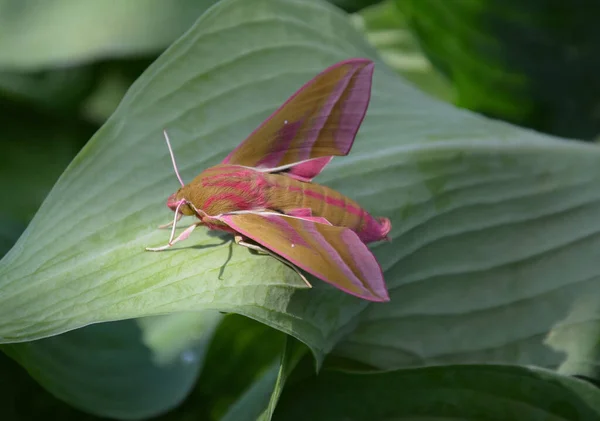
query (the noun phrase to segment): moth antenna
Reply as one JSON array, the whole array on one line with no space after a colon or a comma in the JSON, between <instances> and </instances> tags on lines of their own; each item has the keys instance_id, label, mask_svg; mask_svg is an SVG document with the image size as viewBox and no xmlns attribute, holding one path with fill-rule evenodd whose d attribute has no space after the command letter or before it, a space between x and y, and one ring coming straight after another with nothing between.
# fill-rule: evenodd
<instances>
[{"instance_id":1,"label":"moth antenna","mask_svg":"<svg viewBox=\"0 0 600 421\"><path fill-rule=\"evenodd\" d=\"M171 158L175 173L182 187L185 185L179 173L175 159L174 154L171 147L169 138L167 133L164 129L163 132L168 148Z\"/></svg>"}]
</instances>

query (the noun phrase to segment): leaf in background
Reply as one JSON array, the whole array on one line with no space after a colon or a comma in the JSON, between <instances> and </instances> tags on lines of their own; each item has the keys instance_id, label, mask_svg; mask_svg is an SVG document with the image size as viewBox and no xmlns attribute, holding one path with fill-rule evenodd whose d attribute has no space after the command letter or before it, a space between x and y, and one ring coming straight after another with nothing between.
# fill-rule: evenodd
<instances>
[{"instance_id":1,"label":"leaf in background","mask_svg":"<svg viewBox=\"0 0 600 421\"><path fill-rule=\"evenodd\" d=\"M140 55L161 51L187 30L194 21L217 0L174 0L166 2L162 0L129 0L125 2L99 2L95 0L0 0L0 68L7 70L38 69L63 65L72 65L101 58Z\"/></svg>"},{"instance_id":2,"label":"leaf in background","mask_svg":"<svg viewBox=\"0 0 600 421\"><path fill-rule=\"evenodd\" d=\"M275 412L274 420L346 421L381 421L395 419L420 420L446 419L450 420L523 421L567 421L596 420L600 418L600 390L580 380L556 374L546 370L511 366L482 365L478 366L451 366L433 367L365 375L325 371L320 375L286 389Z\"/></svg>"},{"instance_id":3,"label":"leaf in background","mask_svg":"<svg viewBox=\"0 0 600 421\"><path fill-rule=\"evenodd\" d=\"M12 246L36 212L55 182L95 129L94 126L74 118L67 119L42 111L36 111L13 102L0 100L0 107L3 111L0 115L0 127L2 127L2 153L0 153L0 195L3 199L0 209L0 256L4 255Z\"/></svg>"},{"instance_id":4,"label":"leaf in background","mask_svg":"<svg viewBox=\"0 0 600 421\"><path fill-rule=\"evenodd\" d=\"M263 324L248 318L232 314L226 316L216 331L207 353L204 368L193 392L183 405L176 409L176 413L166 415L165 421L179 414L194 414L194 419L211 420L221 420L223 416L249 388L254 388L256 383L261 383L263 378L274 364L277 369L286 338L284 334ZM267 391L267 399L273 388ZM278 375L276 368L274 378ZM249 409L244 405L245 410Z\"/></svg>"},{"instance_id":5,"label":"leaf in background","mask_svg":"<svg viewBox=\"0 0 600 421\"><path fill-rule=\"evenodd\" d=\"M0 214L0 255L4 255L14 244L25 229L28 224L21 221L18 217L2 213L4 214Z\"/></svg>"},{"instance_id":6,"label":"leaf in background","mask_svg":"<svg viewBox=\"0 0 600 421\"><path fill-rule=\"evenodd\" d=\"M303 344L290 336L286 336L284 344L281 350L280 360L274 363L251 385L229 409L220 421L267 421L271 420L275 408L288 378L300 361L307 353L307 347ZM311 365L312 373L314 373L314 361L311 361Z\"/></svg>"},{"instance_id":7,"label":"leaf in background","mask_svg":"<svg viewBox=\"0 0 600 421\"><path fill-rule=\"evenodd\" d=\"M280 362L274 362L262 376L258 379L242 394L238 400L233 403L220 421L262 421L265 413L265 409L269 404L274 392L280 370Z\"/></svg>"},{"instance_id":8,"label":"leaf in background","mask_svg":"<svg viewBox=\"0 0 600 421\"><path fill-rule=\"evenodd\" d=\"M0 71L0 96L22 104L32 105L38 111L53 112L57 114L67 115L72 118L76 115L80 103L86 99L94 89L94 72L91 66L81 66L77 67L61 68L37 72L8 72Z\"/></svg>"},{"instance_id":9,"label":"leaf in background","mask_svg":"<svg viewBox=\"0 0 600 421\"><path fill-rule=\"evenodd\" d=\"M379 3L383 0L328 0L333 4L350 13L356 12L375 4Z\"/></svg>"},{"instance_id":10,"label":"leaf in background","mask_svg":"<svg viewBox=\"0 0 600 421\"><path fill-rule=\"evenodd\" d=\"M457 92L457 102L460 106L553 134L576 138L591 139L600 132L599 98L600 94L600 61L597 53L600 49L600 30L597 24L597 17L600 12L600 3L581 0L566 2L543 0L528 2L517 0L487 0L448 2L425 0L395 0L398 6L416 33L423 49L434 64L452 80Z\"/></svg>"},{"instance_id":11,"label":"leaf in background","mask_svg":"<svg viewBox=\"0 0 600 421\"><path fill-rule=\"evenodd\" d=\"M306 355L307 347L299 341L288 335L283 352L282 353L279 369L272 393L265 411L263 412L259 418L260 421L270 421L277 405L286 383L288 379L302 358Z\"/></svg>"},{"instance_id":12,"label":"leaf in background","mask_svg":"<svg viewBox=\"0 0 600 421\"><path fill-rule=\"evenodd\" d=\"M188 394L204 361L204 356L214 330L222 316L217 312L178 313L179 314L93 325L57 336L28 343L3 345L2 350L24 366L37 381L54 395L76 408L98 416L122 419L138 419L158 415L178 405ZM35 406L20 407L19 417L31 416L40 409ZM50 402L53 408L61 408L58 404Z\"/></svg>"},{"instance_id":13,"label":"leaf in background","mask_svg":"<svg viewBox=\"0 0 600 421\"><path fill-rule=\"evenodd\" d=\"M74 67L58 68L35 72L0 72L0 96L12 101L21 107L30 106L33 113L45 112L53 114L58 118L71 120L76 119L88 121L101 125L112 114L130 86L156 57L150 58L118 59ZM27 125L29 121L21 121L22 125Z\"/></svg>"},{"instance_id":14,"label":"leaf in background","mask_svg":"<svg viewBox=\"0 0 600 421\"><path fill-rule=\"evenodd\" d=\"M115 110L129 88L132 84L157 57L152 57L152 59L147 58L123 60L111 60L106 62L98 63L94 66L96 71L96 85L94 91L80 105L80 114L86 119L100 124L104 123Z\"/></svg>"},{"instance_id":15,"label":"leaf in background","mask_svg":"<svg viewBox=\"0 0 600 421\"><path fill-rule=\"evenodd\" d=\"M21 366L7 356L0 352L0 394L0 404L2 408L2 421L14 421L37 420L49 418L58 419L62 421L96 421L96 417L82 412L57 399L51 395L32 379Z\"/></svg>"},{"instance_id":16,"label":"leaf in background","mask_svg":"<svg viewBox=\"0 0 600 421\"><path fill-rule=\"evenodd\" d=\"M427 93L448 102L453 102L455 94L451 85L431 64L420 48L403 17L394 3L395 0L387 0L374 6L363 9L360 13L353 15L352 17L357 26L366 33L368 40L376 47L384 62L395 70L408 80Z\"/></svg>"},{"instance_id":17,"label":"leaf in background","mask_svg":"<svg viewBox=\"0 0 600 421\"><path fill-rule=\"evenodd\" d=\"M217 309L243 314L292 335L309 345L319 359L340 341L336 354L378 367L392 368L412 365L484 361L557 366L566 358L563 350L545 340L548 333L574 313L578 316L568 327L575 337L587 333L580 326L600 320L597 306L584 306L580 299L598 294L599 206L600 150L593 145L564 141L489 120L432 99L413 88L377 61L371 106L350 156L334 160L318 180L356 199L375 214L392 217L392 241L372 247L384 268L392 299L388 304L368 304L317 281L309 291L288 266L232 245L231 238L199 230L178 248L162 253L146 253L143 247L163 243L168 233L155 227L172 216L163 202L178 187L161 134L163 127L169 130L185 181L218 162L303 83L332 63L353 56L376 56L345 16L324 2L291 0L224 0L203 15L191 30L154 63L132 87L117 110L66 170L25 233L0 264L0 336L3 342L23 341L52 335L96 322L181 311Z\"/></svg>"},{"instance_id":18,"label":"leaf in background","mask_svg":"<svg viewBox=\"0 0 600 421\"><path fill-rule=\"evenodd\" d=\"M211 331L222 316L218 313L204 312L200 313L181 313L171 316L151 317L137 321L138 326L144 326L141 340L152 353L152 358L137 360L132 349L124 349L119 355L115 352L113 361L95 370L104 372L103 376L88 376L85 381L73 382L70 375L52 382L50 389L67 390L78 387L77 393L102 393L95 400L90 398L87 403L91 403L89 411L102 404L110 409L117 403L130 406L126 419L130 418L139 403L139 395L175 385L183 395L194 373L193 366L190 373L177 373L176 366L171 372L165 369L169 362L179 359L189 363L196 361L203 367L194 387L183 402L168 412L151 418L156 421L183 421L191 419L219 421L248 387L254 388L274 365L273 384L266 386L264 403L253 401L257 406L257 414L263 411L272 392L280 364L280 356L286 336L280 332L250 319L236 315L227 315L218 325L211 335ZM0 393L0 403L14 410L14 420L37 419L43 414L66 420L71 419L98 419L93 416L81 413L53 397L36 385L28 376L6 362L0 352ZM127 388L114 399L115 393L103 393L102 389L111 385L105 379L130 377L135 381L146 382L153 371L156 375L172 381L163 385L160 379L147 384L143 383L140 388ZM78 360L88 358L90 366L84 366L82 377L90 370L98 356L98 352L89 352L90 344L85 341L78 341L77 346L82 355ZM115 332L103 335L93 343L106 352L107 345L115 348ZM179 397L167 393L150 404L170 406ZM123 330L122 322L102 324L108 332ZM132 348L140 347L139 335L137 340L133 340L126 345ZM249 414L248 401L243 404L243 414ZM92 329L84 335L97 335L97 330ZM71 332L55 338L68 338ZM72 370L79 370L82 365L76 365ZM158 363L163 373L155 368ZM82 333L89 328L76 331ZM142 370L144 363L149 365ZM99 400L104 396L106 401Z\"/></svg>"}]
</instances>

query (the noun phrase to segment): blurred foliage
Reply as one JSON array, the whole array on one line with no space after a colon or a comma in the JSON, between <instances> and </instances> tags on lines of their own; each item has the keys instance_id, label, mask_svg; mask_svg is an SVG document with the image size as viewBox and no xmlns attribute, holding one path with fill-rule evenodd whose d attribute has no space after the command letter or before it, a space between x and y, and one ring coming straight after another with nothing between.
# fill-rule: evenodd
<instances>
[{"instance_id":1,"label":"blurred foliage","mask_svg":"<svg viewBox=\"0 0 600 421\"><path fill-rule=\"evenodd\" d=\"M382 2L384 0L329 0L330 2L348 12L351 13L357 12L368 7Z\"/></svg>"},{"instance_id":2,"label":"blurred foliage","mask_svg":"<svg viewBox=\"0 0 600 421\"><path fill-rule=\"evenodd\" d=\"M167 413L150 418L157 421L220 420L240 396L265 374L277 361L283 350L285 335L265 325L239 315L227 315L217 329L205 355L204 368L184 402ZM55 398L30 377L21 366L0 352L0 403L3 421L21 421L55 419L66 421L82 420L91 421L110 419L85 413ZM104 329L110 329L109 324L105 324Z\"/></svg>"},{"instance_id":3,"label":"blurred foliage","mask_svg":"<svg viewBox=\"0 0 600 421\"><path fill-rule=\"evenodd\" d=\"M391 0L388 0L364 9L360 13L353 15L353 20L356 26L364 32L368 39L377 49L383 60L405 78L427 93L444 101L453 102L455 94L453 85L436 69L424 55L417 39L410 29L402 13Z\"/></svg>"},{"instance_id":4,"label":"blurred foliage","mask_svg":"<svg viewBox=\"0 0 600 421\"><path fill-rule=\"evenodd\" d=\"M365 375L330 371L300 381L286 389L273 419L285 421L305 420L305 413L313 414L310 421L382 421L394 419L421 420L475 420L498 421L595 420L600 419L600 391L587 383L571 378L566 378L549 371L524 367L484 365L463 366L430 367L421 369L392 371ZM360 396L360 399L349 399L349 396ZM327 394L328 400L322 399Z\"/></svg>"},{"instance_id":5,"label":"blurred foliage","mask_svg":"<svg viewBox=\"0 0 600 421\"><path fill-rule=\"evenodd\" d=\"M218 0L130 0L126 2L115 2L110 4L93 0L0 0L0 68L12 70L36 70L53 67L71 66L97 60L118 57L135 57L159 53L187 30L200 14Z\"/></svg>"},{"instance_id":6,"label":"blurred foliage","mask_svg":"<svg viewBox=\"0 0 600 421\"><path fill-rule=\"evenodd\" d=\"M66 115L30 105L25 101L10 101L6 99L0 99L0 107L3 111L0 115L0 123L3 128L1 141L3 152L0 156L0 194L5 198L0 209L0 257L9 249L33 216L44 198L68 164L97 128L94 124L81 119L66 116Z\"/></svg>"},{"instance_id":7,"label":"blurred foliage","mask_svg":"<svg viewBox=\"0 0 600 421\"><path fill-rule=\"evenodd\" d=\"M458 0L446 2L435 0L396 0L397 5L416 35L422 48L434 65L450 79L455 87L459 106L541 131L561 136L591 140L600 133L600 30L597 21L600 10L600 0L562 0Z\"/></svg>"}]
</instances>

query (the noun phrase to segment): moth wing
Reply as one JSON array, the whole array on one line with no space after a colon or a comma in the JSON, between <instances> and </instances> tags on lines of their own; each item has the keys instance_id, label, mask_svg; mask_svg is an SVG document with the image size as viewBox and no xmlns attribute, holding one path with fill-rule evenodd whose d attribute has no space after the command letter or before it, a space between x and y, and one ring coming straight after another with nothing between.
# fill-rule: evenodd
<instances>
[{"instance_id":1,"label":"moth wing","mask_svg":"<svg viewBox=\"0 0 600 421\"><path fill-rule=\"evenodd\" d=\"M286 174L287 174L291 177L305 182L309 182L322 171L323 168L330 162L333 157L331 156L324 156L326 157L315 158L295 165L286 170Z\"/></svg>"},{"instance_id":2,"label":"moth wing","mask_svg":"<svg viewBox=\"0 0 600 421\"><path fill-rule=\"evenodd\" d=\"M224 159L223 163L253 167L267 171L281 171L299 165L300 178L310 180L319 173L331 158L314 160L318 158L348 155L358 130L366 113L370 97L374 63L367 59L350 59L336 64L326 69L304 85L264 122L245 140ZM291 174L296 173L290 169Z\"/></svg>"},{"instance_id":3,"label":"moth wing","mask_svg":"<svg viewBox=\"0 0 600 421\"><path fill-rule=\"evenodd\" d=\"M309 273L348 293L370 301L389 301L389 297L385 284L381 268L374 256L367 247L352 230L319 222L314 219L306 219L269 212L258 212L254 213L228 214L216 217L244 236L251 239Z\"/></svg>"}]
</instances>

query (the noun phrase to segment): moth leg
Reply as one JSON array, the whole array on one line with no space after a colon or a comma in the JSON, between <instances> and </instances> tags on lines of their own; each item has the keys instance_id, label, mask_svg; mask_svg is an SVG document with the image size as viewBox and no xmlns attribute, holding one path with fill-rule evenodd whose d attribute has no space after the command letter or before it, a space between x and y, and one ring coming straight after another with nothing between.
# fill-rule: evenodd
<instances>
[{"instance_id":1,"label":"moth leg","mask_svg":"<svg viewBox=\"0 0 600 421\"><path fill-rule=\"evenodd\" d=\"M160 229L162 229L170 227L178 222L183 216L183 214L178 213L175 219L175 220L172 221L166 224L160 225L157 227Z\"/></svg>"},{"instance_id":2,"label":"moth leg","mask_svg":"<svg viewBox=\"0 0 600 421\"><path fill-rule=\"evenodd\" d=\"M240 235L234 235L234 240L237 245L240 245L246 247L264 255L272 255L272 253L267 252L267 250L260 246L255 244L245 242L242 236Z\"/></svg>"},{"instance_id":3,"label":"moth leg","mask_svg":"<svg viewBox=\"0 0 600 421\"><path fill-rule=\"evenodd\" d=\"M256 251L263 254L269 255L274 258L285 264L289 267L293 269L308 287L312 289L312 286L305 277L296 266L267 249L262 247L262 246L244 241L242 236L238 235L235 235L234 238L235 243L239 245Z\"/></svg>"},{"instance_id":4,"label":"moth leg","mask_svg":"<svg viewBox=\"0 0 600 421\"><path fill-rule=\"evenodd\" d=\"M184 230L179 236L174 239L172 237L166 245L158 247L152 248L146 248L146 250L151 251L161 251L171 247L176 243L183 240L187 239L196 227L202 224L200 221L191 225Z\"/></svg>"}]
</instances>

